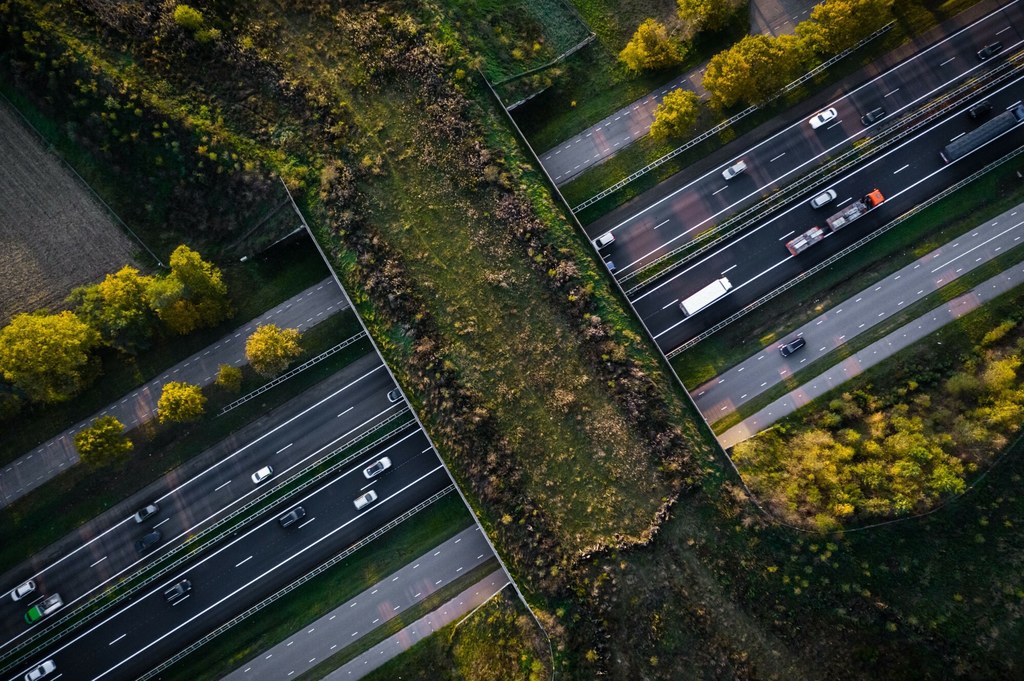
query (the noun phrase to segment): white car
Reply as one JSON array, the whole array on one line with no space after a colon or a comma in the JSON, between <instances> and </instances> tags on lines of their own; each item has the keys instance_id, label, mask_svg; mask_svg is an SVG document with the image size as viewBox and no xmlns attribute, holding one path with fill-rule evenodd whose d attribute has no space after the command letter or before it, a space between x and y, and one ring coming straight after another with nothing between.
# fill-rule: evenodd
<instances>
[{"instance_id":1,"label":"white car","mask_svg":"<svg viewBox=\"0 0 1024 681\"><path fill-rule=\"evenodd\" d=\"M370 490L354 500L354 505L357 510L360 510L377 499L377 494L374 490Z\"/></svg>"},{"instance_id":2,"label":"white car","mask_svg":"<svg viewBox=\"0 0 1024 681\"><path fill-rule=\"evenodd\" d=\"M836 118L837 116L837 110L834 108L829 108L816 114L808 120L808 122L812 129L817 129Z\"/></svg>"},{"instance_id":3,"label":"white car","mask_svg":"<svg viewBox=\"0 0 1024 681\"><path fill-rule=\"evenodd\" d=\"M263 483L273 475L273 468L270 466L264 466L264 467L255 472L251 477L252 482L256 485Z\"/></svg>"},{"instance_id":4,"label":"white car","mask_svg":"<svg viewBox=\"0 0 1024 681\"><path fill-rule=\"evenodd\" d=\"M832 189L828 189L811 198L810 207L817 209L826 205L837 198L837 193Z\"/></svg>"},{"instance_id":5,"label":"white car","mask_svg":"<svg viewBox=\"0 0 1024 681\"><path fill-rule=\"evenodd\" d=\"M744 172L747 167L744 161L738 160L722 172L722 177L727 181Z\"/></svg>"},{"instance_id":6,"label":"white car","mask_svg":"<svg viewBox=\"0 0 1024 681\"><path fill-rule=\"evenodd\" d=\"M594 244L598 249L603 248L610 245L614 243L615 239L614 235L610 231L601 235L594 239Z\"/></svg>"},{"instance_id":7,"label":"white car","mask_svg":"<svg viewBox=\"0 0 1024 681\"><path fill-rule=\"evenodd\" d=\"M56 666L53 660L46 660L46 661L26 673L24 677L25 681L37 681L55 671Z\"/></svg>"},{"instance_id":8,"label":"white car","mask_svg":"<svg viewBox=\"0 0 1024 681\"><path fill-rule=\"evenodd\" d=\"M36 585L34 581L30 579L16 587L10 594L13 602L16 602L22 599L36 590Z\"/></svg>"},{"instance_id":9,"label":"white car","mask_svg":"<svg viewBox=\"0 0 1024 681\"><path fill-rule=\"evenodd\" d=\"M377 461L363 469L363 473L366 479L370 479L382 473L391 467L391 460L387 457L382 457Z\"/></svg>"}]
</instances>

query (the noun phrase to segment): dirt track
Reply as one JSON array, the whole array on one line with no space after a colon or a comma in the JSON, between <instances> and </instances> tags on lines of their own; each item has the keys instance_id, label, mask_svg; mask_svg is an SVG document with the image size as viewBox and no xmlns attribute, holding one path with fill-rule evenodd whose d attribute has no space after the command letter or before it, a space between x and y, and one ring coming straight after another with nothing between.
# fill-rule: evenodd
<instances>
[{"instance_id":1,"label":"dirt track","mask_svg":"<svg viewBox=\"0 0 1024 681\"><path fill-rule=\"evenodd\" d=\"M46 307L57 310L73 287L99 280L126 264L136 264L133 255L138 247L108 215L105 210L51 152L46 150L39 139L4 102L0 102L0 254L0 324L4 324L16 313Z\"/></svg>"}]
</instances>

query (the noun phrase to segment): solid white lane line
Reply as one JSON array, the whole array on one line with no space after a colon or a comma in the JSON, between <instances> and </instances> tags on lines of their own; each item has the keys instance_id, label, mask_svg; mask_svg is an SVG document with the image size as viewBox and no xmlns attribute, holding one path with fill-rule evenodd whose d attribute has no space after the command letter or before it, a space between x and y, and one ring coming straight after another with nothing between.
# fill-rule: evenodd
<instances>
[{"instance_id":1,"label":"solid white lane line","mask_svg":"<svg viewBox=\"0 0 1024 681\"><path fill-rule=\"evenodd\" d=\"M237 568L244 564L253 558L253 555L250 555L250 556L244 559L240 562L235 565L235 568Z\"/></svg>"},{"instance_id":2,"label":"solid white lane line","mask_svg":"<svg viewBox=\"0 0 1024 681\"><path fill-rule=\"evenodd\" d=\"M635 305L639 301L671 283L740 242L788 215L792 211L800 208L802 204L794 204L791 208L781 213L754 229L749 231L728 245L688 265L689 266L669 277L643 294L630 301ZM888 196L889 201L911 190L920 184L943 172L959 161L944 165L901 190ZM869 168L873 165L881 161L891 154L899 151L902 147L930 131L923 131L894 149L887 151L859 168L851 177ZM1021 77L1003 86L991 94L996 94L1015 85L1024 78ZM939 124L955 120L961 112L956 111ZM678 323L653 337L655 338L676 327ZM770 270L766 270L755 277L761 276ZM789 256L780 263L795 256ZM734 291L739 287L734 287L730 293Z\"/></svg>"},{"instance_id":3,"label":"solid white lane line","mask_svg":"<svg viewBox=\"0 0 1024 681\"><path fill-rule=\"evenodd\" d=\"M444 471L443 465L439 465L387 497L381 500L372 507L354 517L303 548L290 555L256 577L244 584L149 643L141 647L94 678L93 681L104 677L174 633L190 624L223 603L264 578L290 561L300 556L369 513L375 510L438 471ZM83 632L57 649L52 651L54 655L68 647L97 628L128 611L132 607L144 600L144 596L104 621ZM258 525L244 535L207 557L203 562L247 536L272 520L272 519ZM343 478L339 477L316 492L320 491ZM146 596L156 593L155 589Z\"/></svg>"}]
</instances>

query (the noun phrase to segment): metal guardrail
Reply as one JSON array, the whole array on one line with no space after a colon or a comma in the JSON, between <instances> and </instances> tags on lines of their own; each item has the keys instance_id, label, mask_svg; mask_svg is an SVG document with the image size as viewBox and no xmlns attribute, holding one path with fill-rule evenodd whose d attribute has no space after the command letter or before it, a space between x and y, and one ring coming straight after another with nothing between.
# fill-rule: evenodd
<instances>
[{"instance_id":1,"label":"metal guardrail","mask_svg":"<svg viewBox=\"0 0 1024 681\"><path fill-rule=\"evenodd\" d=\"M967 177L917 205L879 229L866 236L779 287L666 354L666 358L671 359L764 304L778 296L862 246L892 229L951 194L990 172L994 169L1024 153L1024 145L1003 157L992 162Z\"/></svg>"},{"instance_id":2,"label":"metal guardrail","mask_svg":"<svg viewBox=\"0 0 1024 681\"><path fill-rule=\"evenodd\" d=\"M643 274L691 249L691 253L668 266L657 271L625 291L627 297L724 241L732 238L762 219L762 213L793 200L797 196L846 172L852 167L885 150L890 146L946 113L948 109L964 103L980 91L997 85L1018 74L1024 67L1024 53L1018 53L1009 57L991 70L967 80L953 89L908 115L906 119L914 121L907 126L891 125L874 137L862 138L864 143L850 149L726 220L719 226L710 230L693 241L675 248L634 273L624 275L619 281L623 283ZM700 240L712 237L710 241L695 247ZM733 227L738 222L751 215L755 216Z\"/></svg>"},{"instance_id":3,"label":"metal guardrail","mask_svg":"<svg viewBox=\"0 0 1024 681\"><path fill-rule=\"evenodd\" d=\"M162 556L161 561L182 553L170 563L145 565L133 575L122 578L119 584L109 586L98 596L63 614L44 629L27 638L5 655L8 661L0 672L5 673L23 663L25 659L39 654L56 640L101 615L192 559L211 544L225 539L236 527L230 526L218 535L216 533L233 521L269 500L290 484L293 480L285 479L274 487L270 488L212 524ZM414 419L373 441L300 484L279 499L275 499L270 503L277 503L306 490L394 436L406 426L416 426ZM360 438L368 436L408 414L408 409L402 409L371 428ZM96 600L109 595L122 584L140 578L140 582L129 587L107 602L95 607ZM307 470L320 466L350 447L351 443L331 451L309 466ZM27 653L26 648L45 637L46 641ZM73 627L66 630L58 631L63 625L74 623ZM156 567L155 571L145 577L145 574Z\"/></svg>"},{"instance_id":4,"label":"metal guardrail","mask_svg":"<svg viewBox=\"0 0 1024 681\"><path fill-rule=\"evenodd\" d=\"M340 562L358 550L415 515L454 490L454 484L449 486L391 521L309 572L230 620L191 644L149 671L139 677L139 681L147 681L207 643L286 595Z\"/></svg>"},{"instance_id":5,"label":"metal guardrail","mask_svg":"<svg viewBox=\"0 0 1024 681\"><path fill-rule=\"evenodd\" d=\"M684 144L624 178L572 208L571 211L576 214L626 186L638 178L653 170L705 140L721 132L766 105L810 80L825 70L890 30L896 25L893 20L853 46L828 59L788 84L764 104L749 107L688 141Z\"/></svg>"},{"instance_id":6,"label":"metal guardrail","mask_svg":"<svg viewBox=\"0 0 1024 681\"><path fill-rule=\"evenodd\" d=\"M364 337L366 333L361 331L356 334L283 374L277 377L253 391L237 399L226 405L218 412L218 417L255 398L323 360L333 355Z\"/></svg>"}]
</instances>

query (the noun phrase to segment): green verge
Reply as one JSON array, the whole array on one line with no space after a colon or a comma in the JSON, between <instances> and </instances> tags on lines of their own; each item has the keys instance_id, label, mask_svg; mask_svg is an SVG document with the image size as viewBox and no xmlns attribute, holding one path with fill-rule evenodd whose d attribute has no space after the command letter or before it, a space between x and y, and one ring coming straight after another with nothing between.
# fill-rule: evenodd
<instances>
[{"instance_id":1,"label":"green verge","mask_svg":"<svg viewBox=\"0 0 1024 681\"><path fill-rule=\"evenodd\" d=\"M753 399L741 405L732 413L713 423L712 428L716 434L720 434L792 390L800 386L874 342L937 307L969 291L974 287L1019 263L1024 261L1024 248L1018 246L908 306L863 333L859 334L843 345L796 372L780 383Z\"/></svg>"},{"instance_id":2,"label":"green verge","mask_svg":"<svg viewBox=\"0 0 1024 681\"><path fill-rule=\"evenodd\" d=\"M327 277L329 273L312 243L304 240L275 250L272 256L228 265L222 269L234 312L232 318L213 328L199 330L186 336L157 339L153 347L133 357L109 349L100 351L101 375L92 385L67 403L26 408L17 418L18 429L7 429L0 444L0 465L8 463L121 398L149 380L160 375L170 367L214 343L236 328Z\"/></svg>"},{"instance_id":3,"label":"green verge","mask_svg":"<svg viewBox=\"0 0 1024 681\"><path fill-rule=\"evenodd\" d=\"M214 387L205 391L209 398L205 418L193 424L147 425L128 434L136 446L126 462L98 467L77 464L5 508L0 515L0 570L5 570L22 561L147 485L160 476L194 457L198 453L220 442L236 431L304 392L372 349L369 340L362 339L253 400L219 417L216 411L236 397ZM306 351L296 364L334 345L359 330L358 322L350 310L324 321L304 335ZM242 395L266 382L245 367Z\"/></svg>"},{"instance_id":4,"label":"green verge","mask_svg":"<svg viewBox=\"0 0 1024 681\"><path fill-rule=\"evenodd\" d=\"M534 656L534 651L546 651L547 646L541 641L528 641L534 631L525 626L531 619L519 600L506 589L463 621L449 624L363 677L367 681L390 681L394 679L409 681L453 681L467 679L487 679L491 681L509 681L516 680L545 681L550 678L550 665Z\"/></svg>"},{"instance_id":5,"label":"green verge","mask_svg":"<svg viewBox=\"0 0 1024 681\"><path fill-rule=\"evenodd\" d=\"M300 681L318 681L361 654L420 618L437 609L466 589L484 578L499 567L499 562L493 557L440 589L401 614L389 620L385 623L318 664L312 669L296 678Z\"/></svg>"},{"instance_id":6,"label":"green verge","mask_svg":"<svg viewBox=\"0 0 1024 681\"><path fill-rule=\"evenodd\" d=\"M1016 175L1015 164L1006 164L909 219L786 293L785 304L764 305L673 359L672 364L685 386L693 389L780 338L791 329L807 322L838 303L963 233L1013 207L1024 197L1024 187Z\"/></svg>"},{"instance_id":7,"label":"green verge","mask_svg":"<svg viewBox=\"0 0 1024 681\"><path fill-rule=\"evenodd\" d=\"M270 647L369 587L472 524L472 518L458 495L452 492L340 563L280 599L270 608L263 609L166 670L162 676L167 679L218 679L253 656Z\"/></svg>"}]
</instances>

